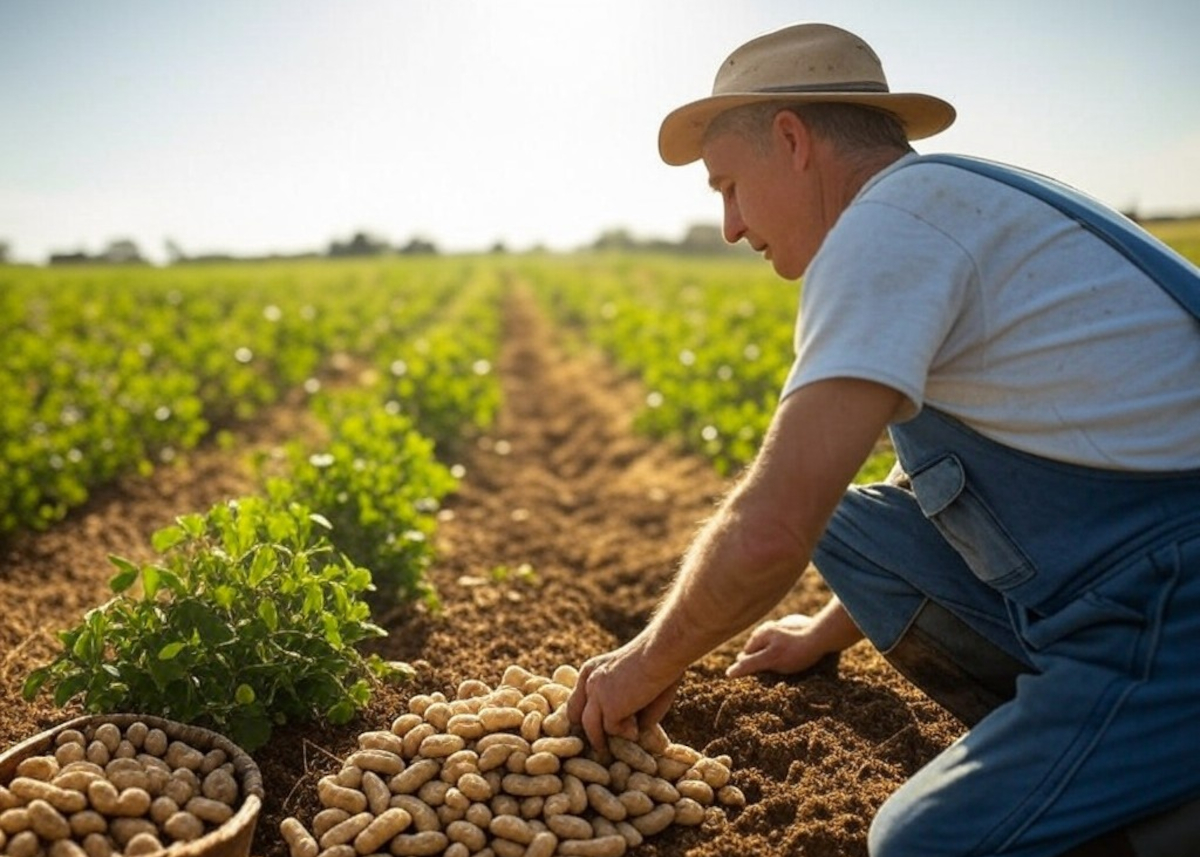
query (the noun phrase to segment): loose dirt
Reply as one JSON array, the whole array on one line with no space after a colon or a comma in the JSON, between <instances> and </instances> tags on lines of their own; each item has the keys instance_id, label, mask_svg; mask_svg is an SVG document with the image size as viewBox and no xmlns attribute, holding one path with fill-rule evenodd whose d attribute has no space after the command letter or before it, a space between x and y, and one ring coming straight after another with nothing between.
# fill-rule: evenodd
<instances>
[{"instance_id":1,"label":"loose dirt","mask_svg":"<svg viewBox=\"0 0 1200 857\"><path fill-rule=\"evenodd\" d=\"M306 820L314 812L316 779L337 769L360 731L387 726L413 693L450 690L467 677L495 683L510 662L546 672L563 663L578 663L632 637L650 616L692 535L729 486L704 462L635 435L629 426L643 392L593 356L568 351L527 294L517 289L507 303L504 348L498 364L507 403L494 429L459 455L467 473L460 491L444 505L433 578L445 605L439 616L412 609L377 610L376 620L390 632L375 650L418 667L419 677L411 685L382 689L360 719L344 727L292 726L279 731L256 755L268 791L253 850L258 857L286 857L277 834L279 820L292 813ZM734 782L747 794L747 807L697 829L674 828L646 841L636 855L862 857L870 818L889 793L962 731L956 722L900 678L864 643L802 676L725 679L722 673L743 642L735 638L690 669L664 725L673 740L734 759ZM134 559L149 558L149 534L178 515L254 490L248 456L310 429L298 403L278 408L241 439L238 453L203 450L148 480L123 481L49 533L17 537L0 551L0 692L7 703L0 713L0 749L79 712L56 709L45 696L30 705L20 700L20 687L30 669L54 656L54 630L76 623L84 611L106 600L110 552ZM816 611L829 594L811 569L772 615ZM514 573L527 563L534 577Z\"/></svg>"}]
</instances>

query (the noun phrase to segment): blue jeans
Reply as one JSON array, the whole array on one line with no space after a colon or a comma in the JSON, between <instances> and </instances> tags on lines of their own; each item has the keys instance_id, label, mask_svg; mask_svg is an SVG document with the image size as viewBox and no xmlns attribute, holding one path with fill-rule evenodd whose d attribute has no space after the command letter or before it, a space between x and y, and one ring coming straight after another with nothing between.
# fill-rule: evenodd
<instances>
[{"instance_id":1,"label":"blue jeans","mask_svg":"<svg viewBox=\"0 0 1200 857\"><path fill-rule=\"evenodd\" d=\"M1052 857L1097 836L1200 794L1200 472L1165 475L1130 474L1066 465L1007 449L946 416L926 408L916 419L892 429L894 445L913 486L878 485L849 490L814 553L814 564L868 638L883 652L896 645L927 600L940 604L1030 670L1018 678L1015 699L999 706L898 790L882 807L871 827L868 846L873 857L1014 855Z\"/></svg>"}]
</instances>

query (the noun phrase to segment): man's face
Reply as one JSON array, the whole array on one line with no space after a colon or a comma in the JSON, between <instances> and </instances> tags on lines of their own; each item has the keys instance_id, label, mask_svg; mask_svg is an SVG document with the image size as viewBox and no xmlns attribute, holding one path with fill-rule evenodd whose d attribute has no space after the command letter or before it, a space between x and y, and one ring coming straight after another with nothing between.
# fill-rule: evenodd
<instances>
[{"instance_id":1,"label":"man's face","mask_svg":"<svg viewBox=\"0 0 1200 857\"><path fill-rule=\"evenodd\" d=\"M797 279L802 276L814 252L811 216L806 210L806 201L814 195L805 191L802 172L797 170L797 161L788 141L773 128L767 151L735 131L718 135L703 146L703 159L709 171L710 184L722 197L724 216L724 237L731 244L743 239L772 263L776 272L786 279Z\"/></svg>"}]
</instances>

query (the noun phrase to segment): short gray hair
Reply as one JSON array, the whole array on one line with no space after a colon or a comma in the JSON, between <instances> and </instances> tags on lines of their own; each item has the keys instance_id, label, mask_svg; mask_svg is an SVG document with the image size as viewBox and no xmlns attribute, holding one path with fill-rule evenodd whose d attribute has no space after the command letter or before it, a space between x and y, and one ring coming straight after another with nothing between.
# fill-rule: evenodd
<instances>
[{"instance_id":1,"label":"short gray hair","mask_svg":"<svg viewBox=\"0 0 1200 857\"><path fill-rule=\"evenodd\" d=\"M911 150L903 124L895 115L881 109L854 104L829 102L807 103L766 102L735 107L720 114L709 124L703 139L704 143L727 133L735 133L750 142L762 153L767 151L771 123L780 111L787 110L797 115L813 134L832 143L846 153L882 148L896 149L907 152Z\"/></svg>"}]
</instances>

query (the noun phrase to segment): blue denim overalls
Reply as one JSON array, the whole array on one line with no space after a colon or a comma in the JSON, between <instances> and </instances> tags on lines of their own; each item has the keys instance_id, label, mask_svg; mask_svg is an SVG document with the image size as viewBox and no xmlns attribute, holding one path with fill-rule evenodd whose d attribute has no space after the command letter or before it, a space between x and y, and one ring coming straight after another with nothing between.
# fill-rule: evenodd
<instances>
[{"instance_id":1,"label":"blue denim overalls","mask_svg":"<svg viewBox=\"0 0 1200 857\"><path fill-rule=\"evenodd\" d=\"M1017 667L1014 701L998 705L894 794L882 807L871 828L868 846L873 857L1016 855L1054 857L1102 834L1200 795L1200 471L1160 474L1127 473L1064 464L1011 449L981 435L945 414L926 407L914 420L890 428L897 456L912 485L885 484L852 488L838 507L812 560L866 636L885 654L899 646L927 605L938 604Z\"/></svg>"}]
</instances>

